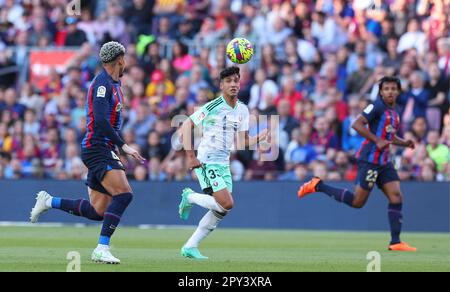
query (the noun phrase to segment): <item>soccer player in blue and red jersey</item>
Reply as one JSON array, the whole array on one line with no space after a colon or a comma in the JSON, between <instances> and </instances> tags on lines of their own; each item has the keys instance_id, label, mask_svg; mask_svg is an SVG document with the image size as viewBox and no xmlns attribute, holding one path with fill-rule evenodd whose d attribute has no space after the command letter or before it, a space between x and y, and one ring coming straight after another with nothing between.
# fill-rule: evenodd
<instances>
[{"instance_id":1,"label":"soccer player in blue and red jersey","mask_svg":"<svg viewBox=\"0 0 450 292\"><path fill-rule=\"evenodd\" d=\"M59 209L74 215L97 221L103 221L100 237L97 248L93 251L91 259L96 262L116 264L121 262L109 252L110 239L118 225L125 210L132 200L132 190L127 180L123 166L117 155L117 147L121 148L125 153L142 162L144 160L138 152L124 143L119 134L122 123L122 109L124 102L124 97L120 88L120 79L123 75L125 68L125 47L118 42L110 42L103 45L100 51L100 56L104 69L92 82L89 89L86 103L87 125L87 132L82 144L81 158L88 169L87 184L90 201L82 199L72 200L53 197L44 191L38 193L35 205L31 212L30 221L35 224L41 214L52 208Z\"/></svg>"},{"instance_id":2,"label":"soccer player in blue and red jersey","mask_svg":"<svg viewBox=\"0 0 450 292\"><path fill-rule=\"evenodd\" d=\"M397 172L389 158L389 144L415 149L413 141L402 139L396 135L400 122L398 113L395 108L397 98L401 91L400 79L393 77L383 77L379 83L379 97L374 103L369 105L351 126L365 139L356 156L358 165L358 174L354 194L346 189L335 188L324 183L321 179L316 177L301 186L298 192L299 199L313 192L322 192L333 198L354 208L362 208L365 204L371 191L376 183L389 200L388 215L391 232L391 240L388 249L399 251L416 251L416 248L410 246L400 240L401 227L403 218L402 213L403 197Z\"/></svg>"}]
</instances>

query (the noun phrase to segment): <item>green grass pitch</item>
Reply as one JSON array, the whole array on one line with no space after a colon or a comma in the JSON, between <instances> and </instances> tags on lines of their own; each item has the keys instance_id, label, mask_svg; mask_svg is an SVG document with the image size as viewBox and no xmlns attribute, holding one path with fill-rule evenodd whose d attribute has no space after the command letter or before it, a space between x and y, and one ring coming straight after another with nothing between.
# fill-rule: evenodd
<instances>
[{"instance_id":1,"label":"green grass pitch","mask_svg":"<svg viewBox=\"0 0 450 292\"><path fill-rule=\"evenodd\" d=\"M179 249L194 229L143 229L124 227L118 229L112 241L112 253L122 260L122 265L104 265L90 262L90 254L95 246L100 227L0 227L0 271L65 271L69 262L66 258L68 252L77 250L81 255L81 271L159 271L194 272L207 271L228 272L327 271L366 271L369 262L366 258L369 251L378 251L381 256L381 271L450 271L450 241L449 234L425 233L405 233L402 239L418 248L418 252L412 253L391 252L386 250L389 233L349 232L325 232L285 230L218 229L205 240L201 247L201 252L211 258L206 261L198 261L182 258L179 254Z\"/></svg>"}]
</instances>

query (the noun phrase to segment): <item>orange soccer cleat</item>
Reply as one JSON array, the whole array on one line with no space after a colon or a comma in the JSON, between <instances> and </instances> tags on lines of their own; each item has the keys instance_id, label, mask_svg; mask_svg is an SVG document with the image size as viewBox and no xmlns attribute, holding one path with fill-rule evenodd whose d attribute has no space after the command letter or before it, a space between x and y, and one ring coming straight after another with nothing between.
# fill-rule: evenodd
<instances>
[{"instance_id":1,"label":"orange soccer cleat","mask_svg":"<svg viewBox=\"0 0 450 292\"><path fill-rule=\"evenodd\" d=\"M417 248L409 246L408 244L404 242L393 244L388 246L390 247L388 249L392 251L408 251L412 252L417 251Z\"/></svg>"},{"instance_id":2,"label":"orange soccer cleat","mask_svg":"<svg viewBox=\"0 0 450 292\"><path fill-rule=\"evenodd\" d=\"M298 193L297 193L299 198L302 198L308 194L316 192L316 188L321 179L317 177L314 177L309 181L303 184L298 191Z\"/></svg>"}]
</instances>

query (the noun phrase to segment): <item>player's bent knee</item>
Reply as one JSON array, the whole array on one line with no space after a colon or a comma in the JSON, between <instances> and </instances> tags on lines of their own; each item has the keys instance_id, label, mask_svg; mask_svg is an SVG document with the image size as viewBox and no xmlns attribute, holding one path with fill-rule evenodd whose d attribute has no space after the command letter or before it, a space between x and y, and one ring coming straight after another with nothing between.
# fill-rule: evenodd
<instances>
[{"instance_id":1,"label":"player's bent knee","mask_svg":"<svg viewBox=\"0 0 450 292\"><path fill-rule=\"evenodd\" d=\"M234 206L234 202L233 198L229 192L227 191L229 190L225 190L214 194L214 197L217 203L225 210L231 210Z\"/></svg>"},{"instance_id":2,"label":"player's bent knee","mask_svg":"<svg viewBox=\"0 0 450 292\"><path fill-rule=\"evenodd\" d=\"M229 201L227 202L226 202L220 205L226 210L229 211L234 207L234 203L233 201Z\"/></svg>"},{"instance_id":3,"label":"player's bent knee","mask_svg":"<svg viewBox=\"0 0 450 292\"><path fill-rule=\"evenodd\" d=\"M358 209L359 209L363 208L365 204L365 200L354 200L352 204L352 207Z\"/></svg>"},{"instance_id":4,"label":"player's bent knee","mask_svg":"<svg viewBox=\"0 0 450 292\"><path fill-rule=\"evenodd\" d=\"M94 208L98 216L97 222L98 221L104 220L103 219L104 216L105 210L102 210L96 209ZM97 219L92 219L95 220Z\"/></svg>"},{"instance_id":5,"label":"player's bent knee","mask_svg":"<svg viewBox=\"0 0 450 292\"><path fill-rule=\"evenodd\" d=\"M123 186L125 187L115 188L112 192L113 197L116 196L123 194L132 193L131 187Z\"/></svg>"},{"instance_id":6,"label":"player's bent knee","mask_svg":"<svg viewBox=\"0 0 450 292\"><path fill-rule=\"evenodd\" d=\"M396 193L396 194L389 196L389 202L392 204L402 204L403 200L402 194L400 193Z\"/></svg>"}]
</instances>

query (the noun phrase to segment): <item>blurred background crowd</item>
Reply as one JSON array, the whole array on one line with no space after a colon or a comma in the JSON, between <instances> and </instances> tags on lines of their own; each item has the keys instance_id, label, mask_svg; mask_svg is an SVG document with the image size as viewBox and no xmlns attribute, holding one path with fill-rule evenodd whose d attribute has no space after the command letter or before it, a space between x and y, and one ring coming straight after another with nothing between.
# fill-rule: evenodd
<instances>
[{"instance_id":1,"label":"blurred background crowd","mask_svg":"<svg viewBox=\"0 0 450 292\"><path fill-rule=\"evenodd\" d=\"M386 75L397 75L401 80L403 92L397 101L402 124L400 136L416 141L416 150L391 148L393 159L402 180L435 181L450 181L450 123L449 100L450 46L449 24L450 0L388 0L384 1L308 0L132 0L81 0L80 14L69 16L66 11L68 0L0 0L0 178L11 179L25 178L84 179L87 171L80 159L80 143L86 131L85 100L90 82L101 68L97 58L99 46L113 39L126 45L128 68L122 82L126 103L122 136L127 143L139 149L148 160L144 166L122 156L128 176L136 180L168 181L193 179L185 164L184 152L171 149L171 140L176 127L172 122L174 117L191 114L195 108L218 96L218 73L230 64L225 55L225 45L232 37L246 37L255 45L255 57L246 65L241 66L241 101L248 105L252 115L279 115L280 122L279 157L273 161L259 162L258 151L233 151L231 164L234 180L304 180L314 175L329 180L354 180L356 176L354 156L363 140L350 126L356 117L378 94L377 80ZM29 56L31 49L53 50L66 47L76 48L76 53L64 67L49 70L46 83L38 87L30 77ZM252 125L250 134L254 136L262 125Z\"/></svg>"}]
</instances>

